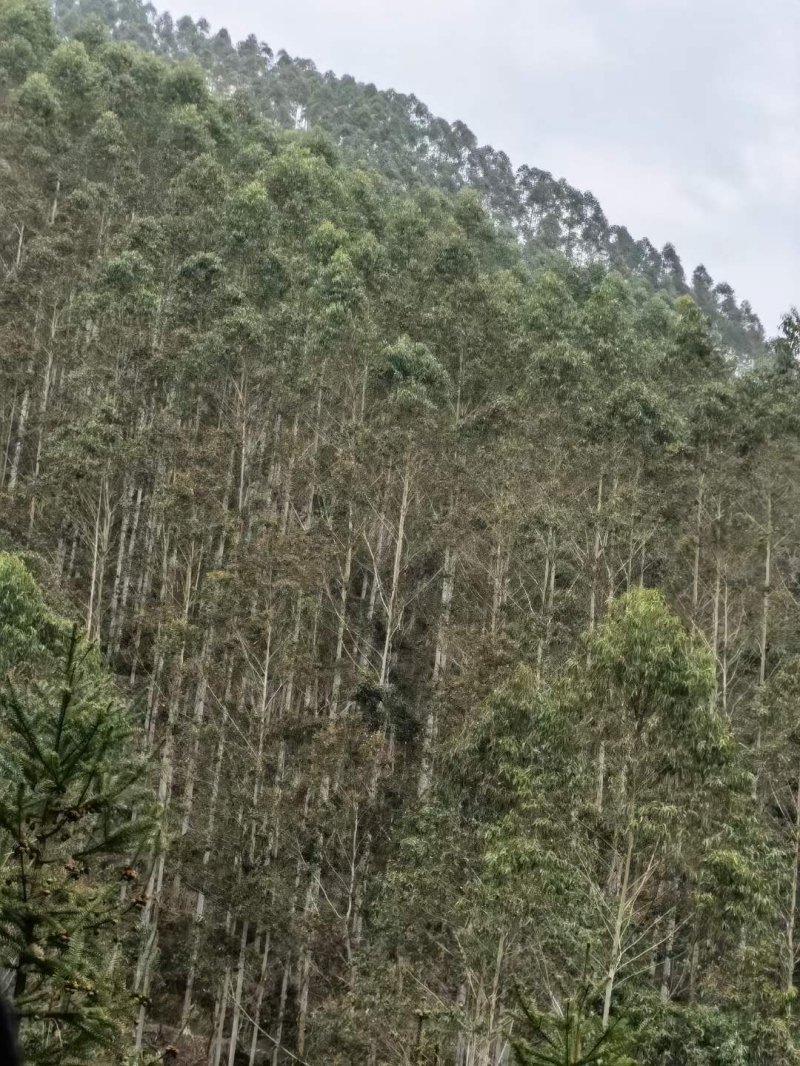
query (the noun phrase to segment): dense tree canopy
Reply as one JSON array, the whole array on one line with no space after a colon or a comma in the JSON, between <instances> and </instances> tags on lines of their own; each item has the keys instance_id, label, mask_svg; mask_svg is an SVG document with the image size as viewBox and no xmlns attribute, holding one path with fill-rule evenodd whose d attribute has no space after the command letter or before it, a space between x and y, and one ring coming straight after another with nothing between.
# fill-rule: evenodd
<instances>
[{"instance_id":1,"label":"dense tree canopy","mask_svg":"<svg viewBox=\"0 0 800 1066\"><path fill-rule=\"evenodd\" d=\"M701 267L687 283L678 257L607 225L594 199L477 146L466 127L441 124L417 102L316 72L310 65L129 0L58 1L0 0L0 547L25 555L40 582L12 554L0 555L0 671L9 676L0 723L32 824L58 823L52 865L68 908L41 956L19 941L21 824L8 816L0 827L4 966L36 1053L56 1061L143 1061L486 1066L547 1061L706 1066L796 1064L800 770L797 747L799 374L796 311L774 341ZM86 938L111 889L128 922L73 959L58 936ZM49 791L54 776L71 812L64 834ZM114 858L76 869L95 842ZM61 1037L66 1007L76 1043ZM74 746L97 757L73 766Z\"/></svg>"}]
</instances>

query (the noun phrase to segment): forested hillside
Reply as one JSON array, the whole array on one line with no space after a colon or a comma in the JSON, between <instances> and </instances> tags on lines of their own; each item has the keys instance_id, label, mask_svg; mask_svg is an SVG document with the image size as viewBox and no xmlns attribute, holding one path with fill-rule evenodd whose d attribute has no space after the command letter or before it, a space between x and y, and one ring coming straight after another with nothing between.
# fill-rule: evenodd
<instances>
[{"instance_id":1,"label":"forested hillside","mask_svg":"<svg viewBox=\"0 0 800 1066\"><path fill-rule=\"evenodd\" d=\"M543 1063L661 1066L786 1066L800 1062L797 989L800 834L800 318L792 311L769 343L748 311L699 273L688 287L674 253L652 259L566 186L536 176L528 198L499 155L458 143L414 101L379 93L189 24L158 20L136 1L48 5L46 0L0 0L0 666L5 676L0 703L0 974L19 1011L29 1062L484 1066ZM299 105L312 128L291 130Z\"/></svg>"},{"instance_id":2,"label":"forested hillside","mask_svg":"<svg viewBox=\"0 0 800 1066\"><path fill-rule=\"evenodd\" d=\"M636 275L674 296L690 292L719 329L721 343L748 363L763 354L764 331L747 300L738 303L729 283L715 283L703 265L697 266L688 282L680 258L671 243L660 251L646 238L635 240L623 225L610 225L592 192L582 192L544 170L525 164L515 170L506 153L479 143L474 133L461 121L450 122L434 115L417 97L358 83L352 77L318 72L313 62L274 50L253 35L235 45L224 28L213 32L206 20L175 19L142 0L54 0L57 24L62 33L73 34L89 16L99 18L117 40L129 41L146 50L175 59L194 58L204 69L212 87L223 95L246 89L258 111L286 129L323 129L351 162L369 165L406 190L428 185L453 193L468 187L477 190L492 217L520 241L533 264L555 249L579 266L600 261L619 271Z\"/></svg>"}]
</instances>

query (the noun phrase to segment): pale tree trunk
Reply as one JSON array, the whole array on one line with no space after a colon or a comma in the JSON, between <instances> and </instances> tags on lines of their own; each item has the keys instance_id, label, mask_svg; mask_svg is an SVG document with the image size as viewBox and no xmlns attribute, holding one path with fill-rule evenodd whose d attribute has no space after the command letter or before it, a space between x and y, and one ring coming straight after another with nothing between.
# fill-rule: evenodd
<instances>
[{"instance_id":1,"label":"pale tree trunk","mask_svg":"<svg viewBox=\"0 0 800 1066\"><path fill-rule=\"evenodd\" d=\"M201 930L205 909L205 893L202 887L197 892L194 927L192 931L192 940L190 957L180 1021L180 1028L183 1032L187 1028L192 1008L194 984L200 947ZM215 825L222 767L225 749L226 734L223 727L217 746L210 799L208 823L206 829L206 844L202 858L203 880L211 859L211 844Z\"/></svg>"},{"instance_id":2,"label":"pale tree trunk","mask_svg":"<svg viewBox=\"0 0 800 1066\"><path fill-rule=\"evenodd\" d=\"M50 342L48 348L48 355L38 413L38 426L36 452L31 482L31 494L29 518L29 536L33 533L36 509L36 499L34 494L40 471L43 436L43 421L47 410L53 374L54 353L58 319L57 308L54 307L51 319L50 334Z\"/></svg>"},{"instance_id":3,"label":"pale tree trunk","mask_svg":"<svg viewBox=\"0 0 800 1066\"><path fill-rule=\"evenodd\" d=\"M288 531L290 514L292 507L293 478L296 459L297 443L299 424L299 415L296 415L292 427L292 445L287 463L284 490L284 499L281 522L281 531L284 535Z\"/></svg>"},{"instance_id":4,"label":"pale tree trunk","mask_svg":"<svg viewBox=\"0 0 800 1066\"><path fill-rule=\"evenodd\" d=\"M493 1050L497 1042L495 1031L500 1000L501 979L504 957L506 938L505 931L499 935L491 992L489 998L485 1046L480 1055L479 1066L492 1066Z\"/></svg>"},{"instance_id":5,"label":"pale tree trunk","mask_svg":"<svg viewBox=\"0 0 800 1066\"><path fill-rule=\"evenodd\" d=\"M182 686L185 640L180 649L174 673L174 678L169 696L162 754L159 773L158 801L166 820L171 804L175 757L175 723L183 698ZM156 876L153 894L148 899L143 918L143 926L149 929L153 946L157 943L159 917L167 853L165 848L161 847L155 860ZM183 616L186 630L188 626L190 603L192 559L189 559L184 589ZM152 949L144 959L141 955L138 969L142 971L142 986L149 987L154 953ZM141 1041L146 1018L146 1002L142 1001L137 1028L137 1050L141 1050ZM150 729L154 729L158 697L155 693ZM165 570L162 592L166 590L170 574ZM176 560L173 554L172 570L176 569Z\"/></svg>"},{"instance_id":6,"label":"pale tree trunk","mask_svg":"<svg viewBox=\"0 0 800 1066\"><path fill-rule=\"evenodd\" d=\"M24 224L16 226L18 237L17 249L15 259L15 266L18 270L21 262L23 251L24 236L25 228Z\"/></svg>"},{"instance_id":7,"label":"pale tree trunk","mask_svg":"<svg viewBox=\"0 0 800 1066\"><path fill-rule=\"evenodd\" d=\"M607 1029L609 1022L612 998L616 977L622 961L622 943L628 899L628 893L634 844L633 832L628 831L628 842L621 883L619 889L609 962L605 983L602 1022L603 1029Z\"/></svg>"},{"instance_id":8,"label":"pale tree trunk","mask_svg":"<svg viewBox=\"0 0 800 1066\"><path fill-rule=\"evenodd\" d=\"M771 584L772 550L773 527L772 510L772 493L770 489L767 498L767 513L764 562L764 582L762 598L762 613L760 637L759 676L759 686L763 688L766 680L769 619Z\"/></svg>"},{"instance_id":9,"label":"pale tree trunk","mask_svg":"<svg viewBox=\"0 0 800 1066\"><path fill-rule=\"evenodd\" d=\"M105 491L105 503L103 511L103 520L101 524L100 554L97 577L97 592L95 608L95 624L94 639L101 641L101 631L105 585L105 577L108 558L111 545L111 538L113 522L113 510L110 497L107 477L104 481Z\"/></svg>"},{"instance_id":10,"label":"pale tree trunk","mask_svg":"<svg viewBox=\"0 0 800 1066\"><path fill-rule=\"evenodd\" d=\"M598 483L597 501L595 515L595 528L592 559L588 633L593 634L596 627L597 592L599 568L602 552L603 542L601 528L601 521L603 505L604 476L601 472ZM595 808L599 813L603 809L605 785L606 750L605 741L601 740L598 749L596 771L595 800ZM587 663L589 658L589 653L587 653Z\"/></svg>"},{"instance_id":11,"label":"pale tree trunk","mask_svg":"<svg viewBox=\"0 0 800 1066\"><path fill-rule=\"evenodd\" d=\"M132 521L132 504L136 494L136 489L131 487L129 477L126 473L123 481L122 496L122 516L118 538L117 553L109 612L108 639L106 651L106 660L110 659L117 627L117 620L126 556L128 536L128 531Z\"/></svg>"},{"instance_id":12,"label":"pale tree trunk","mask_svg":"<svg viewBox=\"0 0 800 1066\"><path fill-rule=\"evenodd\" d=\"M99 496L97 506L94 530L93 546L92 567L90 586L90 592L85 624L87 634L91 640L93 625L95 595L96 589L100 531L101 507L101 496Z\"/></svg>"},{"instance_id":13,"label":"pale tree trunk","mask_svg":"<svg viewBox=\"0 0 800 1066\"><path fill-rule=\"evenodd\" d=\"M314 427L310 459L311 473L307 493L307 505L305 519L302 526L306 531L310 530L313 520L314 504L317 482L317 459L319 448L321 417L323 389L322 379L324 375L325 368L323 363L320 372L320 384L318 388Z\"/></svg>"},{"instance_id":14,"label":"pale tree trunk","mask_svg":"<svg viewBox=\"0 0 800 1066\"><path fill-rule=\"evenodd\" d=\"M365 573L364 586L362 592L362 606L366 602L366 610L362 612L360 631L360 651L358 655L359 670L364 673L372 655L373 649L371 634L378 592L381 585L381 569L385 550L386 532L388 522L385 516L391 482L391 469L387 478L382 508L377 519L377 543L374 553L371 548L365 532L365 540L371 555L373 572L371 583ZM354 657L358 650L357 646L354 650Z\"/></svg>"},{"instance_id":15,"label":"pale tree trunk","mask_svg":"<svg viewBox=\"0 0 800 1066\"><path fill-rule=\"evenodd\" d=\"M0 491L5 484L6 472L10 455L13 432L17 409L17 396L16 389L12 400L3 454L2 466L0 469Z\"/></svg>"},{"instance_id":16,"label":"pale tree trunk","mask_svg":"<svg viewBox=\"0 0 800 1066\"><path fill-rule=\"evenodd\" d=\"M87 607L86 628L89 639L99 638L100 617L102 606L105 564L111 535L112 509L110 505L108 481L105 475L101 482L95 517L89 602Z\"/></svg>"},{"instance_id":17,"label":"pale tree trunk","mask_svg":"<svg viewBox=\"0 0 800 1066\"><path fill-rule=\"evenodd\" d=\"M455 577L456 557L450 547L446 545L444 557L439 619L432 676L432 685L434 692L425 722L420 770L418 781L418 796L422 796L430 789L432 768L431 759L437 731L436 715L433 700L447 665L449 624Z\"/></svg>"},{"instance_id":18,"label":"pale tree trunk","mask_svg":"<svg viewBox=\"0 0 800 1066\"><path fill-rule=\"evenodd\" d=\"M281 466L280 445L282 425L282 416L280 412L276 415L273 433L272 451L267 475L264 495L268 512L274 515L279 514L278 495L275 488L280 482L282 470Z\"/></svg>"},{"instance_id":19,"label":"pale tree trunk","mask_svg":"<svg viewBox=\"0 0 800 1066\"><path fill-rule=\"evenodd\" d=\"M662 968L661 995L662 1002L668 1002L670 998L672 989L673 956L676 925L677 889L677 879L672 883L673 905L668 921Z\"/></svg>"},{"instance_id":20,"label":"pale tree trunk","mask_svg":"<svg viewBox=\"0 0 800 1066\"><path fill-rule=\"evenodd\" d=\"M185 765L184 811L181 825L180 836L184 837L189 830L192 814L196 773L200 747L200 736L204 719L208 684L207 677L207 669L210 652L214 639L213 626L206 634L199 660L199 670L200 676L197 683L192 728L194 735L189 757Z\"/></svg>"},{"instance_id":21,"label":"pale tree trunk","mask_svg":"<svg viewBox=\"0 0 800 1066\"><path fill-rule=\"evenodd\" d=\"M237 511L240 517L240 529L246 503L248 463L250 446L248 430L248 406L247 385L244 370L237 394L238 408L240 417L239 436L240 458L239 465L237 495Z\"/></svg>"},{"instance_id":22,"label":"pale tree trunk","mask_svg":"<svg viewBox=\"0 0 800 1066\"><path fill-rule=\"evenodd\" d=\"M794 973L797 961L798 952L796 931L798 886L800 859L800 776L799 774L794 798L795 806L795 812L793 842L793 861L789 905L786 921L785 991L788 997L794 990Z\"/></svg>"},{"instance_id":23,"label":"pale tree trunk","mask_svg":"<svg viewBox=\"0 0 800 1066\"><path fill-rule=\"evenodd\" d=\"M496 635L499 625L500 615L505 603L507 587L507 577L510 553L503 551L502 535L498 537L498 542L494 554L492 573L492 600L489 629L492 636Z\"/></svg>"},{"instance_id":24,"label":"pale tree trunk","mask_svg":"<svg viewBox=\"0 0 800 1066\"><path fill-rule=\"evenodd\" d=\"M217 568L222 568L224 560L227 541L227 520L230 508L230 497L233 485L235 457L235 449L231 449L228 463L221 507L222 517L222 523L219 535L219 539L215 557L215 564Z\"/></svg>"},{"instance_id":25,"label":"pale tree trunk","mask_svg":"<svg viewBox=\"0 0 800 1066\"><path fill-rule=\"evenodd\" d=\"M719 656L720 625L722 580L722 568L721 551L718 544L716 552L712 627L712 649L714 654L715 662L718 662Z\"/></svg>"},{"instance_id":26,"label":"pale tree trunk","mask_svg":"<svg viewBox=\"0 0 800 1066\"><path fill-rule=\"evenodd\" d=\"M345 935L345 945L348 965L352 967L353 960L354 924L357 919L358 908L357 891L358 867L359 809L357 801L354 806L353 817L353 831L351 839L351 846L347 896L347 906L344 917Z\"/></svg>"},{"instance_id":27,"label":"pale tree trunk","mask_svg":"<svg viewBox=\"0 0 800 1066\"><path fill-rule=\"evenodd\" d=\"M542 630L537 646L537 679L541 680L541 675L544 651L549 643L551 634L554 602L554 589L556 565L555 558L555 541L553 529L549 526L548 531L545 554L545 565L540 598L540 623Z\"/></svg>"},{"instance_id":28,"label":"pale tree trunk","mask_svg":"<svg viewBox=\"0 0 800 1066\"><path fill-rule=\"evenodd\" d=\"M312 962L310 948L306 945L303 949L299 965L299 986L297 1044L297 1054L302 1057L304 1053L308 1012L311 966ZM321 885L321 870L322 852L324 840L322 826L316 836L317 855L313 867L304 905L305 926L309 925L309 916L317 912ZM327 807L331 782L326 774L320 785L320 804L323 810Z\"/></svg>"},{"instance_id":29,"label":"pale tree trunk","mask_svg":"<svg viewBox=\"0 0 800 1066\"><path fill-rule=\"evenodd\" d=\"M131 666L129 680L131 687L135 684L143 631L144 607L150 596L155 568L156 544L160 539L159 523L151 500L148 509L144 546L144 562L137 582L133 605L133 613L136 618L136 625L131 654ZM154 495L159 485L159 479L156 475L152 491Z\"/></svg>"},{"instance_id":30,"label":"pale tree trunk","mask_svg":"<svg viewBox=\"0 0 800 1066\"><path fill-rule=\"evenodd\" d=\"M293 704L297 662L297 649L299 645L303 607L303 594L302 589L298 589L295 610L294 626L291 637L288 659L289 663L288 674L286 681L284 701L283 700L284 714L288 716Z\"/></svg>"},{"instance_id":31,"label":"pale tree trunk","mask_svg":"<svg viewBox=\"0 0 800 1066\"><path fill-rule=\"evenodd\" d=\"M244 983L245 963L247 939L249 926L247 921L244 921L241 934L239 955L237 969L237 976L234 997L228 1059L228 1066L234 1066L236 1054L242 1007L241 1002Z\"/></svg>"},{"instance_id":32,"label":"pale tree trunk","mask_svg":"<svg viewBox=\"0 0 800 1066\"><path fill-rule=\"evenodd\" d=\"M396 626L396 618L402 560L404 548L405 527L409 508L409 493L411 480L410 461L407 461L403 481L402 493L397 530L392 575L392 581L389 593L389 599L386 605L386 631L378 682L378 687L383 688L387 681L393 633Z\"/></svg>"},{"instance_id":33,"label":"pale tree trunk","mask_svg":"<svg viewBox=\"0 0 800 1066\"><path fill-rule=\"evenodd\" d=\"M255 853L258 818L258 809L262 785L263 773L263 757L266 732L269 726L271 715L271 701L269 695L272 636L272 625L269 621L267 628L266 646L260 679L259 701L257 713L258 735L253 787L251 829L250 854L251 863L255 862Z\"/></svg>"},{"instance_id":34,"label":"pale tree trunk","mask_svg":"<svg viewBox=\"0 0 800 1066\"><path fill-rule=\"evenodd\" d=\"M289 983L293 962L294 952L290 950L287 954L284 963L277 1017L272 1060L273 1066L278 1066L279 1061L278 1057L282 1049L283 1028L285 1020ZM287 909L288 921L290 925L294 921L301 878L303 861L301 857L296 861L294 883L292 893ZM310 793L307 789L300 824L305 825L307 819L310 799ZM283 768L279 767L280 778L277 784L277 792L282 789ZM277 856L278 849L276 824L276 838L273 853Z\"/></svg>"},{"instance_id":35,"label":"pale tree trunk","mask_svg":"<svg viewBox=\"0 0 800 1066\"><path fill-rule=\"evenodd\" d=\"M122 515L118 539L116 564L114 570L114 579L109 610L110 617L109 624L109 637L106 649L106 661L109 661L116 622L124 561L127 541L128 528L131 518L131 504L134 493L130 486L130 480L127 473L123 478L122 497Z\"/></svg>"},{"instance_id":36,"label":"pale tree trunk","mask_svg":"<svg viewBox=\"0 0 800 1066\"><path fill-rule=\"evenodd\" d=\"M455 1066L463 1066L466 1060L467 1048L467 1040L464 1033L463 1027L459 1026L456 1043L455 1060ZM456 997L456 1008L463 1011L466 1005L467 999L467 986L465 982L461 982Z\"/></svg>"},{"instance_id":37,"label":"pale tree trunk","mask_svg":"<svg viewBox=\"0 0 800 1066\"><path fill-rule=\"evenodd\" d=\"M141 486L137 489L129 541L123 564L122 585L118 603L115 607L115 612L112 622L113 629L111 647L111 655L118 655L120 648L122 631L129 594L133 568L133 562L141 512L143 496L143 490Z\"/></svg>"},{"instance_id":38,"label":"pale tree trunk","mask_svg":"<svg viewBox=\"0 0 800 1066\"><path fill-rule=\"evenodd\" d=\"M56 186L53 199L50 210L49 221L50 226L54 225L57 217L59 203L59 199L61 187L60 177L56 182Z\"/></svg>"},{"instance_id":39,"label":"pale tree trunk","mask_svg":"<svg viewBox=\"0 0 800 1066\"><path fill-rule=\"evenodd\" d=\"M759 647L759 690L763 691L766 682L771 584L773 534L772 491L770 487L767 494L766 513L766 523L764 557L764 583L762 595L762 605ZM755 745L756 763L756 779L753 784L755 790L760 774L760 761L762 741L762 721L759 713Z\"/></svg>"},{"instance_id":40,"label":"pale tree trunk","mask_svg":"<svg viewBox=\"0 0 800 1066\"><path fill-rule=\"evenodd\" d=\"M199 677L195 692L194 709L191 729L193 740L185 763L183 775L184 784L183 801L183 813L180 830L181 841L188 833L191 825L194 803L196 773L199 757L201 732L205 714L207 692L208 688L207 671L209 653L214 641L213 625L206 634L199 660ZM177 902L179 898L181 885L181 873L178 869L174 875L172 891L173 897Z\"/></svg>"},{"instance_id":41,"label":"pale tree trunk","mask_svg":"<svg viewBox=\"0 0 800 1066\"><path fill-rule=\"evenodd\" d=\"M333 717L337 716L339 708L339 700L342 681L342 663L346 625L347 600L351 576L353 555L353 531L352 504L348 505L348 534L344 565L341 572L341 587L338 606L337 636L335 653L333 678L331 690L330 712Z\"/></svg>"},{"instance_id":42,"label":"pale tree trunk","mask_svg":"<svg viewBox=\"0 0 800 1066\"><path fill-rule=\"evenodd\" d=\"M262 957L253 1015L253 1026L249 1056L249 1066L255 1066L255 1061L258 1048L258 1039L260 1031L261 1010L267 985L269 956L270 952L270 932L264 932L264 948Z\"/></svg>"},{"instance_id":43,"label":"pale tree trunk","mask_svg":"<svg viewBox=\"0 0 800 1066\"><path fill-rule=\"evenodd\" d=\"M228 1000L230 991L231 975L230 966L226 966L219 1002L219 1010L217 1018L217 1024L209 1055L209 1063L213 1066L220 1066L223 1047L223 1042Z\"/></svg>"},{"instance_id":44,"label":"pale tree trunk","mask_svg":"<svg viewBox=\"0 0 800 1066\"><path fill-rule=\"evenodd\" d=\"M722 712L727 718L729 714L728 699L729 677L729 615L728 582L726 577L723 587L723 628L721 668L721 702Z\"/></svg>"},{"instance_id":45,"label":"pale tree trunk","mask_svg":"<svg viewBox=\"0 0 800 1066\"><path fill-rule=\"evenodd\" d=\"M303 704L305 709L316 716L319 711L319 671L311 669L306 671L307 680L304 693ZM320 588L314 606L310 645L308 652L310 662L316 664L318 660L319 619L322 611L323 589Z\"/></svg>"},{"instance_id":46,"label":"pale tree trunk","mask_svg":"<svg viewBox=\"0 0 800 1066\"><path fill-rule=\"evenodd\" d=\"M604 803L605 781L606 755L606 748L605 741L601 741L598 751L596 773L595 796L595 809L598 813L602 812Z\"/></svg>"},{"instance_id":47,"label":"pale tree trunk","mask_svg":"<svg viewBox=\"0 0 800 1066\"><path fill-rule=\"evenodd\" d=\"M699 477L696 504L693 572L691 606L691 617L692 623L696 628L699 602L699 584L701 548L705 478L705 470L701 470Z\"/></svg>"},{"instance_id":48,"label":"pale tree trunk","mask_svg":"<svg viewBox=\"0 0 800 1066\"><path fill-rule=\"evenodd\" d=\"M272 1056L272 1066L279 1066L279 1056L281 1049L283 1028L287 1001L289 980L291 969L291 954L285 959L281 984L277 1018L277 1023L275 1041Z\"/></svg>"},{"instance_id":49,"label":"pale tree trunk","mask_svg":"<svg viewBox=\"0 0 800 1066\"><path fill-rule=\"evenodd\" d=\"M601 473L599 478L596 509L595 514L595 528L592 561L588 629L591 634L594 630L596 625L598 580L599 568L602 551L602 543L601 520L603 504L604 475Z\"/></svg>"},{"instance_id":50,"label":"pale tree trunk","mask_svg":"<svg viewBox=\"0 0 800 1066\"><path fill-rule=\"evenodd\" d=\"M30 388L26 387L22 399L16 427L16 439L13 446L8 485L9 492L13 493L17 486L19 475L21 456L26 434L28 416L30 405Z\"/></svg>"}]
</instances>

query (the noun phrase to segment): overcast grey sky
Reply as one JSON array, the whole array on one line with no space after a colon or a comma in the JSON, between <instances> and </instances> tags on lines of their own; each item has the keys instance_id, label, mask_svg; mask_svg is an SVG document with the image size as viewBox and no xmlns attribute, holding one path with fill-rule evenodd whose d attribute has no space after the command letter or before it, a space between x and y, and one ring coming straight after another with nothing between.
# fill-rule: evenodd
<instances>
[{"instance_id":1,"label":"overcast grey sky","mask_svg":"<svg viewBox=\"0 0 800 1066\"><path fill-rule=\"evenodd\" d=\"M635 237L647 236L659 247L671 239L689 272L702 260L716 281L728 280L740 298L747 297L772 333L782 312L800 301L800 0L402 0L157 0L157 7L227 26L235 40L253 32L276 50L313 59L317 67L414 94L442 117L466 121L480 141L506 151L516 166L525 163L546 169L595 194L611 221L627 225Z\"/></svg>"}]
</instances>

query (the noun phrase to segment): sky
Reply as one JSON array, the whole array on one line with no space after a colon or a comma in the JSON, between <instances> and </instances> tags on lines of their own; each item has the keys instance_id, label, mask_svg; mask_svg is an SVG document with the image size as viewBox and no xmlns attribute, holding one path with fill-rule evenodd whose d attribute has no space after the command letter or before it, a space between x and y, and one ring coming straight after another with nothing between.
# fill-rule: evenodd
<instances>
[{"instance_id":1,"label":"sky","mask_svg":"<svg viewBox=\"0 0 800 1066\"><path fill-rule=\"evenodd\" d=\"M800 301L800 0L402 0L159 0L156 6L227 27L236 41L253 33L273 48L314 60L318 68L415 95L442 118L465 121L481 142L505 151L515 165L535 165L595 194L611 223L625 224L635 237L647 236L658 246L674 242L688 274L702 261L716 281L729 281L739 298L748 298L770 333L775 333L781 314Z\"/></svg>"}]
</instances>

